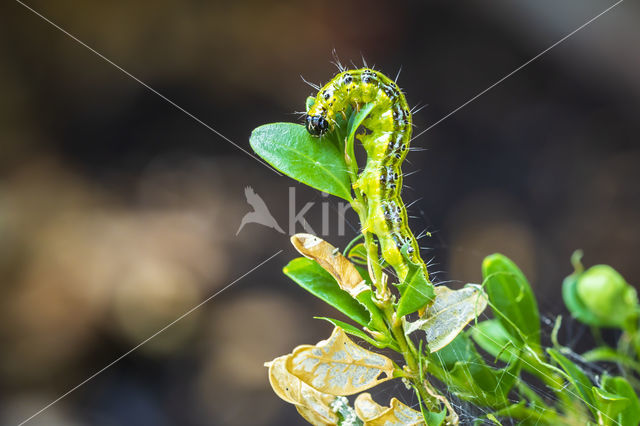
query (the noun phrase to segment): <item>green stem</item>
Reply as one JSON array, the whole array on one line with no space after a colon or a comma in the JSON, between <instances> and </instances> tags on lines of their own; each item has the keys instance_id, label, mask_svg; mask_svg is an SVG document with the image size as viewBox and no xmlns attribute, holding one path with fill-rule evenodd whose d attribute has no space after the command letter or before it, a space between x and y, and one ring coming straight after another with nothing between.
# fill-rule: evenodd
<instances>
[{"instance_id":1,"label":"green stem","mask_svg":"<svg viewBox=\"0 0 640 426\"><path fill-rule=\"evenodd\" d=\"M417 361L418 355L414 345L405 335L403 325L400 319L395 316L391 295L386 285L386 281L383 277L383 271L379 259L379 251L378 246L374 238L374 234L367 229L368 219L368 207L364 196L357 184L358 168L355 156L353 140L345 140L344 154L355 198L352 203L352 207L359 217L364 237L364 244L367 254L370 275L377 292L376 302L384 313L386 321L393 337L396 342L405 361L406 367L404 377L412 383L427 408L431 411L440 411L440 402L427 390L420 366Z\"/></svg>"},{"instance_id":2,"label":"green stem","mask_svg":"<svg viewBox=\"0 0 640 426\"><path fill-rule=\"evenodd\" d=\"M364 244L367 252L367 255L369 268L373 273L372 279L379 295L384 295L386 292L386 284L382 278L382 270L378 260L378 247L374 240L372 233L365 230L363 233L365 240Z\"/></svg>"}]
</instances>

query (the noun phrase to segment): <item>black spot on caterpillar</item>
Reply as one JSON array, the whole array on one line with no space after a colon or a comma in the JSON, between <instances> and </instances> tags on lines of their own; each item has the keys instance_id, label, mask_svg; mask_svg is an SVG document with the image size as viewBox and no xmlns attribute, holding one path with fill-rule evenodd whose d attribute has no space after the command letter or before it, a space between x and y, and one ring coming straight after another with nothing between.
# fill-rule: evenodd
<instances>
[{"instance_id":1,"label":"black spot on caterpillar","mask_svg":"<svg viewBox=\"0 0 640 426\"><path fill-rule=\"evenodd\" d=\"M401 165L408 151L412 130L411 113L403 94L394 81L374 70L366 68L341 72L320 89L313 105L309 108L306 118L306 128L312 136L320 136L335 129L336 115L344 113L349 106L355 109L370 103L375 105L362 125L370 131L358 136L367 154L366 167L359 175L355 186L361 189L367 201L368 210L367 221L362 226L376 235L381 245L382 256L399 274L403 280L409 270L401 251L404 246L408 245L407 253L411 261L420 265L428 280L428 275L426 266L419 255L419 247L415 237L408 227L406 208L401 198L402 178Z\"/></svg>"}]
</instances>

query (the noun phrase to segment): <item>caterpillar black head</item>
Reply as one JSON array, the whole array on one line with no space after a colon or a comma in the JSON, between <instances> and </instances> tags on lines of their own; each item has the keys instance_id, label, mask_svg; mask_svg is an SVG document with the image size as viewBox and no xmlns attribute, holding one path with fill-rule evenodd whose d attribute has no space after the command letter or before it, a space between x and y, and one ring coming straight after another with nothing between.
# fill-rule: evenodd
<instances>
[{"instance_id":1,"label":"caterpillar black head","mask_svg":"<svg viewBox=\"0 0 640 426\"><path fill-rule=\"evenodd\" d=\"M329 129L329 123L326 118L321 115L306 115L306 127L309 133L313 136L319 137L325 134Z\"/></svg>"}]
</instances>

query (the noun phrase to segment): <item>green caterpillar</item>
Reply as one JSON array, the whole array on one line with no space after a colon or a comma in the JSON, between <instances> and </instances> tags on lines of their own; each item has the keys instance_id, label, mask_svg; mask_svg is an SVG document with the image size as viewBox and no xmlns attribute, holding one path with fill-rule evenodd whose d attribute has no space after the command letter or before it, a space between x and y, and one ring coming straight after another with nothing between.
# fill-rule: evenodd
<instances>
[{"instance_id":1,"label":"green caterpillar","mask_svg":"<svg viewBox=\"0 0 640 426\"><path fill-rule=\"evenodd\" d=\"M340 73L319 90L315 102L308 111L305 119L308 132L314 136L320 136L334 129L336 122L335 118L337 114L344 114L349 105L357 111L362 105L371 103L375 105L362 125L370 132L358 136L367 154L366 168L359 174L355 187L360 189L366 196L368 215L362 229L372 231L379 240L383 258L396 270L400 279L404 279L408 272L408 266L400 250L406 245L409 259L420 266L428 280L427 268L419 255L419 246L408 225L406 208L401 198L402 176L401 165L408 151L412 132L412 118L405 97L395 82L377 71L367 68L348 70Z\"/></svg>"}]
</instances>

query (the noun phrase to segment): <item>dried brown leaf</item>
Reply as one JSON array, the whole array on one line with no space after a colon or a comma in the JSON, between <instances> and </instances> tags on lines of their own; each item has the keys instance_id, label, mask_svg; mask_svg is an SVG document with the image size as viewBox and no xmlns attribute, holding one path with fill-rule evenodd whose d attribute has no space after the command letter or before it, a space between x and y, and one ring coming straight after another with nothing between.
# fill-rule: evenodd
<instances>
[{"instance_id":1,"label":"dried brown leaf","mask_svg":"<svg viewBox=\"0 0 640 426\"><path fill-rule=\"evenodd\" d=\"M378 404L374 401L369 393L363 393L358 396L355 401L354 406L357 416L364 422L364 426L410 426L425 425L423 417L421 413L405 405L395 398L391 398L390 407L385 407Z\"/></svg>"},{"instance_id":2,"label":"dried brown leaf","mask_svg":"<svg viewBox=\"0 0 640 426\"><path fill-rule=\"evenodd\" d=\"M310 234L300 233L292 236L291 241L294 246L302 255L315 261L334 277L342 289L348 292L354 297L363 291L370 290L369 286L362 278L356 267L333 246L320 238Z\"/></svg>"},{"instance_id":3,"label":"dried brown leaf","mask_svg":"<svg viewBox=\"0 0 640 426\"><path fill-rule=\"evenodd\" d=\"M318 391L300 380L286 369L286 365L287 359L292 355L285 355L265 364L269 369L269 380L275 393L281 398L287 402L294 404L301 416L311 423L317 425L337 425L338 421L338 417L329 406L337 398L333 395L329 395Z\"/></svg>"},{"instance_id":4,"label":"dried brown leaf","mask_svg":"<svg viewBox=\"0 0 640 426\"><path fill-rule=\"evenodd\" d=\"M286 365L288 371L301 380L321 392L336 395L351 395L367 389L392 378L394 370L394 364L389 358L367 350L355 344L349 339L342 329L336 327L329 339L319 342L316 346L306 345L297 347L287 360Z\"/></svg>"}]
</instances>

